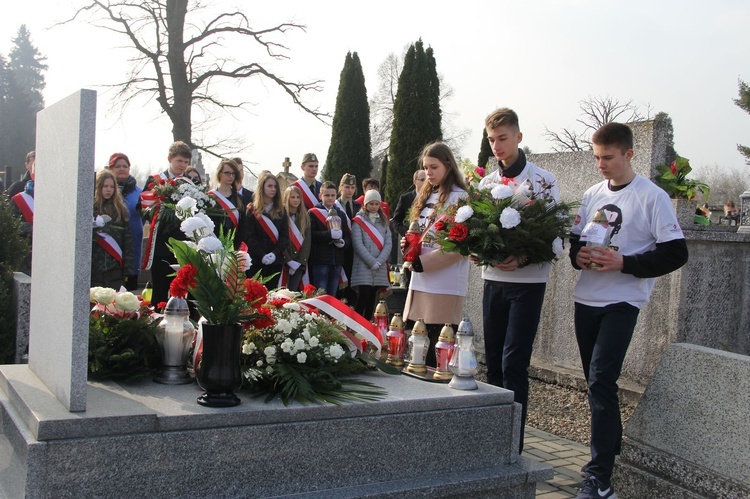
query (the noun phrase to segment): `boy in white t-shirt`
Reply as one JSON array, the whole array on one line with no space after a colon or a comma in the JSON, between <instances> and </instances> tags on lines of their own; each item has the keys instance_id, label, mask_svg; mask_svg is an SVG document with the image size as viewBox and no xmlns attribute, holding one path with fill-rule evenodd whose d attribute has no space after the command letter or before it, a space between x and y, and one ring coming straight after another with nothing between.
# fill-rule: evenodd
<instances>
[{"instance_id":1,"label":"boy in white t-shirt","mask_svg":"<svg viewBox=\"0 0 750 499\"><path fill-rule=\"evenodd\" d=\"M488 383L514 391L514 400L522 406L519 452L523 450L524 430L527 413L529 385L528 370L545 294L546 284L549 280L551 264L526 265L525 259L511 256L500 264L489 265L483 268L482 275L484 283L483 300L483 323ZM499 164L498 170L483 178L479 185L480 189L491 189L500 183L512 186L529 185L536 196L547 194L558 202L559 192L554 175L540 168L526 159L524 152L518 146L522 139L517 113L508 108L501 108L492 112L485 120L488 141ZM548 191L544 190L547 185L553 186Z\"/></svg>"},{"instance_id":2,"label":"boy in white t-shirt","mask_svg":"<svg viewBox=\"0 0 750 499\"><path fill-rule=\"evenodd\" d=\"M578 498L616 498L611 482L615 456L620 450L622 431L617 382L636 323L639 311L648 301L656 277L672 272L686 263L688 256L687 246L667 194L648 179L636 174L632 169L633 145L632 131L625 124L609 123L598 129L592 137L594 157L605 180L588 189L584 195L571 232L570 260L576 269L583 270L574 290L576 338L588 387L588 395L591 414L591 460L583 469L585 476ZM609 238L604 247L586 247L587 241L602 231L602 224L591 223L598 211L605 216L604 231Z\"/></svg>"}]
</instances>

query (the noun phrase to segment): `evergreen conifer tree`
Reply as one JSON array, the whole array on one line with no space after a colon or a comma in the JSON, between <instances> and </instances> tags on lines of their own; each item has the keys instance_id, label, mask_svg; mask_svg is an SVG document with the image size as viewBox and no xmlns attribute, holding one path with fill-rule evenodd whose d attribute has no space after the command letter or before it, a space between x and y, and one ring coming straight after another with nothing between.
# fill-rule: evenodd
<instances>
[{"instance_id":1,"label":"evergreen conifer tree","mask_svg":"<svg viewBox=\"0 0 750 499\"><path fill-rule=\"evenodd\" d=\"M24 163L26 154L35 148L36 118L36 113L44 108L44 101L42 93L45 86L43 71L47 69L46 58L40 54L37 48L32 44L31 35L25 25L21 25L16 36L12 41L13 46L9 54L9 60L7 66L9 77L8 111L7 118L12 125L8 130L8 143L5 161L7 165L16 168Z\"/></svg>"},{"instance_id":2,"label":"evergreen conifer tree","mask_svg":"<svg viewBox=\"0 0 750 499\"><path fill-rule=\"evenodd\" d=\"M410 46L404 58L404 64L399 80L397 94L395 99L393 129L391 137L387 172L388 184L385 190L385 197L388 203L395 206L399 196L403 192L411 185L413 172L419 167L419 155L424 146L434 141L442 139L441 124L441 113L439 101L439 86L435 60L431 47L424 51L423 42L420 40Z\"/></svg>"},{"instance_id":3,"label":"evergreen conifer tree","mask_svg":"<svg viewBox=\"0 0 750 499\"><path fill-rule=\"evenodd\" d=\"M734 99L734 103L748 113L750 113L750 87L745 81L739 80L739 99ZM750 147L745 146L738 144L737 147L738 151L746 158L746 164L750 165Z\"/></svg>"},{"instance_id":4,"label":"evergreen conifer tree","mask_svg":"<svg viewBox=\"0 0 750 499\"><path fill-rule=\"evenodd\" d=\"M363 72L359 58L356 52L346 54L344 66L341 72L340 81L333 121L331 140L323 172L323 178L338 184L344 173L350 173L357 177L358 183L370 175L371 167L371 148L370 135L369 108Z\"/></svg>"}]
</instances>

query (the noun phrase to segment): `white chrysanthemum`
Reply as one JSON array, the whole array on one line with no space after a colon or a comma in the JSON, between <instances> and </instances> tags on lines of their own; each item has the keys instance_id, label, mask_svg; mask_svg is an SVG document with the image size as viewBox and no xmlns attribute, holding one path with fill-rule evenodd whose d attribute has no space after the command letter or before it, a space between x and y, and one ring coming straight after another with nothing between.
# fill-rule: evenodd
<instances>
[{"instance_id":1,"label":"white chrysanthemum","mask_svg":"<svg viewBox=\"0 0 750 499\"><path fill-rule=\"evenodd\" d=\"M337 360L343 356L345 352L341 346L337 344L333 344L329 349L329 355L336 360Z\"/></svg>"},{"instance_id":2,"label":"white chrysanthemum","mask_svg":"<svg viewBox=\"0 0 750 499\"><path fill-rule=\"evenodd\" d=\"M313 336L309 338L309 343L311 347L315 347L319 345L320 341L318 337L314 336Z\"/></svg>"},{"instance_id":3,"label":"white chrysanthemum","mask_svg":"<svg viewBox=\"0 0 750 499\"><path fill-rule=\"evenodd\" d=\"M462 223L469 219L474 213L474 211L471 206L466 205L459 208L455 216L455 223Z\"/></svg>"},{"instance_id":4,"label":"white chrysanthemum","mask_svg":"<svg viewBox=\"0 0 750 499\"><path fill-rule=\"evenodd\" d=\"M193 197L186 196L179 200L176 206L181 209L187 211L191 211L197 206L197 202Z\"/></svg>"},{"instance_id":5,"label":"white chrysanthemum","mask_svg":"<svg viewBox=\"0 0 750 499\"><path fill-rule=\"evenodd\" d=\"M305 341L301 338L297 338L294 342L294 347L296 351L304 350L306 346Z\"/></svg>"},{"instance_id":6,"label":"white chrysanthemum","mask_svg":"<svg viewBox=\"0 0 750 499\"><path fill-rule=\"evenodd\" d=\"M198 217L190 217L181 222L180 226L180 230L191 238L196 230L207 227L205 221Z\"/></svg>"},{"instance_id":7,"label":"white chrysanthemum","mask_svg":"<svg viewBox=\"0 0 750 499\"><path fill-rule=\"evenodd\" d=\"M521 220L520 213L515 209L510 207L506 207L502 212L499 218L502 228L506 229L510 229L515 227L520 224Z\"/></svg>"},{"instance_id":8,"label":"white chrysanthemum","mask_svg":"<svg viewBox=\"0 0 750 499\"><path fill-rule=\"evenodd\" d=\"M292 330L292 324L287 320L282 318L277 321L275 327L277 330L282 332L286 335L290 334Z\"/></svg>"},{"instance_id":9,"label":"white chrysanthemum","mask_svg":"<svg viewBox=\"0 0 750 499\"><path fill-rule=\"evenodd\" d=\"M301 334L305 340L309 342L311 338L311 335L309 329L306 327L302 332Z\"/></svg>"},{"instance_id":10,"label":"white chrysanthemum","mask_svg":"<svg viewBox=\"0 0 750 499\"><path fill-rule=\"evenodd\" d=\"M513 195L513 189L507 185L499 184L494 187L491 191L491 194L494 199L500 200L504 199Z\"/></svg>"},{"instance_id":11,"label":"white chrysanthemum","mask_svg":"<svg viewBox=\"0 0 750 499\"><path fill-rule=\"evenodd\" d=\"M300 352L302 353L298 353L296 357L298 363L302 364L306 362L307 356L308 355L304 352Z\"/></svg>"},{"instance_id":12,"label":"white chrysanthemum","mask_svg":"<svg viewBox=\"0 0 750 499\"><path fill-rule=\"evenodd\" d=\"M275 356L276 352L276 347L274 346L269 346L264 349L264 355L267 357L271 357Z\"/></svg>"},{"instance_id":13,"label":"white chrysanthemum","mask_svg":"<svg viewBox=\"0 0 750 499\"><path fill-rule=\"evenodd\" d=\"M205 213L201 212L198 212L193 215L197 218L199 218L204 221L205 225L208 230L208 233L212 233L214 231L215 227L214 223Z\"/></svg>"},{"instance_id":14,"label":"white chrysanthemum","mask_svg":"<svg viewBox=\"0 0 750 499\"><path fill-rule=\"evenodd\" d=\"M295 311L300 311L301 309L300 305L298 303L294 302L288 302L283 304L283 308Z\"/></svg>"},{"instance_id":15,"label":"white chrysanthemum","mask_svg":"<svg viewBox=\"0 0 750 499\"><path fill-rule=\"evenodd\" d=\"M257 368L258 367L262 367L263 366L263 362L262 360L258 360L256 363Z\"/></svg>"},{"instance_id":16,"label":"white chrysanthemum","mask_svg":"<svg viewBox=\"0 0 750 499\"><path fill-rule=\"evenodd\" d=\"M552 248L556 258L558 258L563 254L564 250L563 245L563 241L561 238L557 237L553 240L552 244Z\"/></svg>"},{"instance_id":17,"label":"white chrysanthemum","mask_svg":"<svg viewBox=\"0 0 750 499\"><path fill-rule=\"evenodd\" d=\"M248 342L248 343L243 344L243 348L242 350L243 354L248 355L254 353L257 349L256 345L252 342Z\"/></svg>"},{"instance_id":18,"label":"white chrysanthemum","mask_svg":"<svg viewBox=\"0 0 750 499\"><path fill-rule=\"evenodd\" d=\"M209 236L201 239L198 243L198 249L203 251L207 253L212 253L222 248L223 247L221 241L217 238L213 236Z\"/></svg>"},{"instance_id":19,"label":"white chrysanthemum","mask_svg":"<svg viewBox=\"0 0 750 499\"><path fill-rule=\"evenodd\" d=\"M288 353L293 353L292 350L294 349L294 345L293 341L289 338L287 338L281 343L280 347L283 352Z\"/></svg>"}]
</instances>

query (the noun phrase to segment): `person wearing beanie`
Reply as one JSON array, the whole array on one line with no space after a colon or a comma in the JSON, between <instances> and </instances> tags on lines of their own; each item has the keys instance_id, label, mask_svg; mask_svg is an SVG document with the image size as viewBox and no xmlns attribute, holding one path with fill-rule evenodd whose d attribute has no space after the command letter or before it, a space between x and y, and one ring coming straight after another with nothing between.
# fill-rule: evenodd
<instances>
[{"instance_id":1,"label":"person wearing beanie","mask_svg":"<svg viewBox=\"0 0 750 499\"><path fill-rule=\"evenodd\" d=\"M123 269L125 286L128 290L132 291L138 288L138 277L140 273L141 251L143 236L143 221L141 215L140 195L142 191L137 185L136 179L130 174L131 163L127 155L120 152L115 152L110 156L107 168L115 177L122 200L126 207L129 215L129 228L131 233L133 257L133 265L127 269Z\"/></svg>"},{"instance_id":2,"label":"person wearing beanie","mask_svg":"<svg viewBox=\"0 0 750 499\"><path fill-rule=\"evenodd\" d=\"M364 208L352 219L352 245L354 249L354 258L351 281L351 286L357 290L358 295L354 311L371 321L379 293L389 287L387 260L390 254L392 246L392 240L388 221L381 207L381 197L377 189L371 189L364 194Z\"/></svg>"}]
</instances>

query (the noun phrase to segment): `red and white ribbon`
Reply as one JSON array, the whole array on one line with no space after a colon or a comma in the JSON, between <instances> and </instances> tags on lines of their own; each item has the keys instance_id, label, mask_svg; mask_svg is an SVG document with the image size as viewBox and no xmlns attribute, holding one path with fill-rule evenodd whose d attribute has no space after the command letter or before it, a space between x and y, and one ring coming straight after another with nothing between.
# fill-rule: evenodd
<instances>
[{"instance_id":1,"label":"red and white ribbon","mask_svg":"<svg viewBox=\"0 0 750 499\"><path fill-rule=\"evenodd\" d=\"M308 210L315 206L318 202L314 194L309 187L304 181L300 179L292 184L299 188L302 194L303 200Z\"/></svg>"},{"instance_id":2,"label":"red and white ribbon","mask_svg":"<svg viewBox=\"0 0 750 499\"><path fill-rule=\"evenodd\" d=\"M21 192L14 195L12 199L21 212L24 218L29 224L33 225L34 209L34 198L26 192Z\"/></svg>"},{"instance_id":3,"label":"red and white ribbon","mask_svg":"<svg viewBox=\"0 0 750 499\"><path fill-rule=\"evenodd\" d=\"M375 244L378 250L382 251L384 244L384 238L382 234L362 217L361 215L354 216L353 222L360 226L363 231L368 235Z\"/></svg>"},{"instance_id":4,"label":"red and white ribbon","mask_svg":"<svg viewBox=\"0 0 750 499\"><path fill-rule=\"evenodd\" d=\"M273 222L269 217L264 214L256 218L264 231L271 241L275 244L278 242L279 233L277 228Z\"/></svg>"},{"instance_id":5,"label":"red and white ribbon","mask_svg":"<svg viewBox=\"0 0 750 499\"><path fill-rule=\"evenodd\" d=\"M288 221L289 225L289 232L290 240L296 251L300 251L301 248L304 242L304 237L295 223L290 216Z\"/></svg>"},{"instance_id":6,"label":"red and white ribbon","mask_svg":"<svg viewBox=\"0 0 750 499\"><path fill-rule=\"evenodd\" d=\"M345 325L354 332L359 334L369 342L374 345L379 353L383 343L383 339L380 333L375 326L335 297L328 295L319 296L302 300L299 303L313 307ZM358 342L354 341L356 347ZM361 349L361 344L357 349Z\"/></svg>"},{"instance_id":7,"label":"red and white ribbon","mask_svg":"<svg viewBox=\"0 0 750 499\"><path fill-rule=\"evenodd\" d=\"M120 246L117 242L111 235L102 232L98 232L96 240L97 244L102 247L105 251L118 261L119 264L122 268L123 264L123 257L122 250Z\"/></svg>"},{"instance_id":8,"label":"red and white ribbon","mask_svg":"<svg viewBox=\"0 0 750 499\"><path fill-rule=\"evenodd\" d=\"M225 212L232 222L236 229L239 225L239 212L234 204L217 190L215 189L209 191L209 194L213 195L216 199L219 204Z\"/></svg>"}]
</instances>

